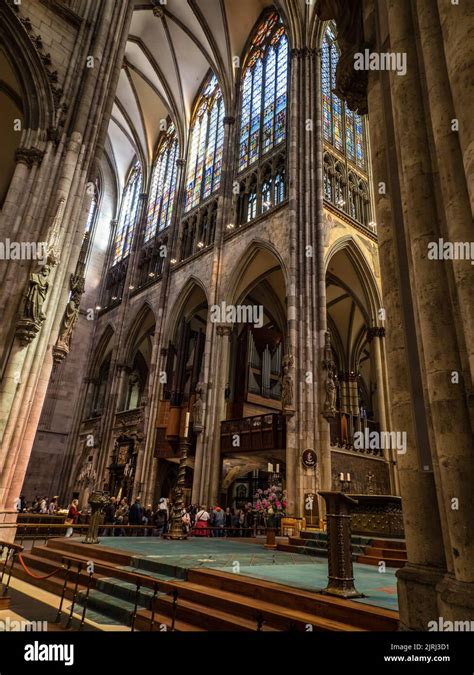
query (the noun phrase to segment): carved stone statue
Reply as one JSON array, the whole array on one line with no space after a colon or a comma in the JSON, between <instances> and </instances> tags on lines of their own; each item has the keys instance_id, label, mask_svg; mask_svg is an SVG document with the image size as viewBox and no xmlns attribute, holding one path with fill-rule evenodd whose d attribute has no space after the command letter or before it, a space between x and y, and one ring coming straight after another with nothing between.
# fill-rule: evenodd
<instances>
[{"instance_id":1,"label":"carved stone statue","mask_svg":"<svg viewBox=\"0 0 474 675\"><path fill-rule=\"evenodd\" d=\"M325 387L326 391L326 396L325 400L323 413L325 417L334 417L336 412L336 396L337 390L332 369L328 369L327 376Z\"/></svg>"},{"instance_id":2,"label":"carved stone statue","mask_svg":"<svg viewBox=\"0 0 474 675\"><path fill-rule=\"evenodd\" d=\"M71 295L64 314L61 325L58 338L55 346L53 349L53 356L56 361L61 361L69 352L72 335L78 319L81 297L84 292L84 277L81 275L71 275L70 284Z\"/></svg>"},{"instance_id":3,"label":"carved stone statue","mask_svg":"<svg viewBox=\"0 0 474 675\"><path fill-rule=\"evenodd\" d=\"M193 427L195 431L201 431L203 427L204 417L204 403L201 397L202 388L198 385L196 389L196 399L192 407L192 413Z\"/></svg>"},{"instance_id":4,"label":"carved stone statue","mask_svg":"<svg viewBox=\"0 0 474 675\"><path fill-rule=\"evenodd\" d=\"M294 364L294 359L291 353L287 353L282 360L282 366L283 370L281 400L283 409L289 409L291 410L294 403L293 378L290 372Z\"/></svg>"},{"instance_id":5,"label":"carved stone statue","mask_svg":"<svg viewBox=\"0 0 474 675\"><path fill-rule=\"evenodd\" d=\"M333 358L331 344L331 335L328 330L325 335L324 358L322 364L327 373L326 377L325 388L326 394L322 414L327 419L335 418L336 410L337 386L335 380L336 365Z\"/></svg>"},{"instance_id":6,"label":"carved stone statue","mask_svg":"<svg viewBox=\"0 0 474 675\"><path fill-rule=\"evenodd\" d=\"M16 332L20 340L24 344L29 344L34 338L39 331L46 317L43 311L43 307L50 285L49 278L52 267L49 263L45 263L38 272L29 274L28 286L24 298L17 326Z\"/></svg>"},{"instance_id":7,"label":"carved stone statue","mask_svg":"<svg viewBox=\"0 0 474 675\"><path fill-rule=\"evenodd\" d=\"M42 311L42 308L46 298L49 287L49 283L48 279L51 271L51 266L47 264L40 269L39 273L31 273L25 298L23 309L22 319L27 319L41 325L46 318Z\"/></svg>"}]
</instances>

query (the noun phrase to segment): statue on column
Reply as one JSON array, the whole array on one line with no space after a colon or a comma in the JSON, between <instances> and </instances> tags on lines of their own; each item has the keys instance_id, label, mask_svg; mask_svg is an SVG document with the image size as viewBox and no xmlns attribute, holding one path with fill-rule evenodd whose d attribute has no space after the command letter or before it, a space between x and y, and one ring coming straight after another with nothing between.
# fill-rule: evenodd
<instances>
[{"instance_id":1,"label":"statue on column","mask_svg":"<svg viewBox=\"0 0 474 675\"><path fill-rule=\"evenodd\" d=\"M326 396L324 406L324 415L326 418L330 417L334 417L336 412L336 385L334 381L334 376L332 370L328 370L326 382L325 386L326 392Z\"/></svg>"},{"instance_id":2,"label":"statue on column","mask_svg":"<svg viewBox=\"0 0 474 675\"><path fill-rule=\"evenodd\" d=\"M39 331L46 317L43 311L43 307L50 285L49 279L52 267L47 261L38 272L31 273L28 282L28 286L24 298L17 326L16 332L20 340L24 344L29 344L34 338Z\"/></svg>"},{"instance_id":3,"label":"statue on column","mask_svg":"<svg viewBox=\"0 0 474 675\"><path fill-rule=\"evenodd\" d=\"M289 352L286 353L282 360L282 367L283 371L282 382L281 400L282 404L283 414L290 415L294 413L294 395L293 378L291 373L294 363L294 356Z\"/></svg>"},{"instance_id":4,"label":"statue on column","mask_svg":"<svg viewBox=\"0 0 474 675\"><path fill-rule=\"evenodd\" d=\"M28 284L21 308L16 328L16 334L23 346L30 344L39 332L46 318L43 312L43 307L51 284L49 280L53 267L59 264L60 258L59 232L65 205L65 200L63 196L59 201L47 242L47 259L38 271L30 273Z\"/></svg>"},{"instance_id":5,"label":"statue on column","mask_svg":"<svg viewBox=\"0 0 474 675\"><path fill-rule=\"evenodd\" d=\"M196 399L192 407L192 412L193 428L195 432L199 432L203 430L204 416L204 403L201 397L203 387L202 383L199 383L196 388Z\"/></svg>"},{"instance_id":6,"label":"statue on column","mask_svg":"<svg viewBox=\"0 0 474 675\"><path fill-rule=\"evenodd\" d=\"M325 342L323 366L327 373L326 377L325 388L326 394L323 409L323 415L327 420L334 418L336 413L336 404L337 388L335 380L335 376L336 366L333 359L331 345L331 338L330 333L328 330L325 335Z\"/></svg>"},{"instance_id":7,"label":"statue on column","mask_svg":"<svg viewBox=\"0 0 474 675\"><path fill-rule=\"evenodd\" d=\"M70 287L71 295L64 314L61 325L58 338L56 344L53 348L53 357L56 362L62 361L69 352L72 335L78 319L81 297L85 289L85 281L83 275L72 274L70 278Z\"/></svg>"}]
</instances>

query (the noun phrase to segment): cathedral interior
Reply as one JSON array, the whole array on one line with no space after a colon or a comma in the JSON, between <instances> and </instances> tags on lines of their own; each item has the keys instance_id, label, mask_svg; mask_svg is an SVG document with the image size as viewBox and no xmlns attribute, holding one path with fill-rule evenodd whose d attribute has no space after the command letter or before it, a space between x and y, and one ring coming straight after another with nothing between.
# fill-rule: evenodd
<instances>
[{"instance_id":1,"label":"cathedral interior","mask_svg":"<svg viewBox=\"0 0 474 675\"><path fill-rule=\"evenodd\" d=\"M474 145L472 124L474 19L472 3L435 0L31 0L2 0L0 7L0 117L3 134L0 167L0 544L5 570L10 558L12 607L19 588L61 596L63 581L52 574L62 555L87 557L83 536L94 538L99 578L89 580L91 619L98 626L102 604L111 606L113 565L129 565L146 577L144 557L199 555L204 562L232 554L231 545L263 557L273 550L274 571L260 578L262 607L238 601L248 591L227 573L186 566L186 582L169 577L163 582L181 593L176 614L150 585L163 626L172 617L172 630L287 630L286 625L304 626L303 613L321 630L427 631L432 622L474 622L474 393L473 256ZM221 538L184 535L180 517L192 506L194 515L228 512ZM147 607L126 609L123 597L110 610L111 624L145 630ZM139 507L144 530L126 532L133 520L103 520L111 499ZM309 599L326 585L329 568L329 588L348 609L340 616L330 599L311 615ZM152 523L160 504L170 504L168 533L158 537ZM203 600L216 588L236 596L228 606ZM302 564L301 580L286 584L285 563L290 561ZM390 601L370 601L376 571ZM291 585L309 594L296 607ZM271 509L260 495L282 494ZM266 618L253 627L250 606Z\"/></svg>"}]
</instances>

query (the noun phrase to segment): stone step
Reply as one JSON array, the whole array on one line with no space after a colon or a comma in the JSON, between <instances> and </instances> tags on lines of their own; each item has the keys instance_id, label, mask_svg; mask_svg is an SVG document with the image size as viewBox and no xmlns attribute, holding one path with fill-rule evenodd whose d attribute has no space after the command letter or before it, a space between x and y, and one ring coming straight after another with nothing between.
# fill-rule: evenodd
<instances>
[{"instance_id":1,"label":"stone step","mask_svg":"<svg viewBox=\"0 0 474 675\"><path fill-rule=\"evenodd\" d=\"M110 577L98 580L96 587L97 590L119 600L123 600L127 602L135 603L136 593L136 586L134 583L118 580ZM146 608L150 606L153 596L153 591L150 589L145 587L141 587L138 594L138 602L140 606Z\"/></svg>"},{"instance_id":2,"label":"stone step","mask_svg":"<svg viewBox=\"0 0 474 675\"><path fill-rule=\"evenodd\" d=\"M372 557L378 557L382 559L388 558L401 560L405 562L407 558L407 554L406 550L399 549L385 548L378 548L370 546L366 547L362 554Z\"/></svg>"},{"instance_id":3,"label":"stone step","mask_svg":"<svg viewBox=\"0 0 474 675\"><path fill-rule=\"evenodd\" d=\"M327 557L327 549L325 549L314 547L304 547L300 545L279 543L277 545L277 550L285 552L303 554L314 556Z\"/></svg>"},{"instance_id":4,"label":"stone step","mask_svg":"<svg viewBox=\"0 0 474 675\"><path fill-rule=\"evenodd\" d=\"M187 573L187 568L178 566L161 561L136 556L132 558L130 566L136 572L142 574L149 574L158 575L162 577L177 579L186 579Z\"/></svg>"},{"instance_id":5,"label":"stone step","mask_svg":"<svg viewBox=\"0 0 474 675\"><path fill-rule=\"evenodd\" d=\"M285 631L292 629L305 630L310 624L313 630L320 631L341 631L364 630L348 624L310 613L291 608L283 607L267 600L257 599L237 593L213 588L207 588L200 584L189 582L177 585L178 593L178 609L185 600L201 607L201 611L207 616L210 612L213 616L216 611L231 615L234 619L238 617L249 621L254 631L259 615L263 617L265 625L276 630ZM156 606L160 607L164 604L169 604L171 598L162 596L157 599Z\"/></svg>"},{"instance_id":6,"label":"stone step","mask_svg":"<svg viewBox=\"0 0 474 675\"><path fill-rule=\"evenodd\" d=\"M89 594L86 613L86 619L88 611L97 612L104 616L109 618L122 625L130 626L131 619L134 609L134 603L111 596L107 593L97 590L91 590ZM83 606L85 601L85 593L82 592L78 595L77 602L78 606Z\"/></svg>"},{"instance_id":7,"label":"stone step","mask_svg":"<svg viewBox=\"0 0 474 675\"><path fill-rule=\"evenodd\" d=\"M135 623L135 630L146 632L150 630L152 618L152 612L148 609L142 609L137 612ZM171 630L172 622L171 616L155 611L153 618L153 631L165 632L164 631ZM179 632L206 632L206 629L198 625L183 621L180 619L176 619L174 629Z\"/></svg>"},{"instance_id":8,"label":"stone step","mask_svg":"<svg viewBox=\"0 0 474 675\"><path fill-rule=\"evenodd\" d=\"M317 617L323 617L341 623L368 630L388 630L392 631L398 629L398 613L387 609L362 604L287 586L278 583L210 569L189 569L188 582L215 591L225 591L233 593L262 602L268 602L283 608L302 612Z\"/></svg>"},{"instance_id":9,"label":"stone step","mask_svg":"<svg viewBox=\"0 0 474 675\"><path fill-rule=\"evenodd\" d=\"M378 548L395 549L406 550L406 543L404 539L393 539L375 538L371 540L370 545Z\"/></svg>"},{"instance_id":10,"label":"stone step","mask_svg":"<svg viewBox=\"0 0 474 675\"><path fill-rule=\"evenodd\" d=\"M257 627L257 622L256 617L251 619L240 616L221 608L213 607L179 597L178 600L176 614L177 619L196 625L207 631L256 631ZM171 617L173 609L173 600L168 596L157 598L156 605L157 611ZM265 631L275 631L276 629L268 626L264 626Z\"/></svg>"}]
</instances>

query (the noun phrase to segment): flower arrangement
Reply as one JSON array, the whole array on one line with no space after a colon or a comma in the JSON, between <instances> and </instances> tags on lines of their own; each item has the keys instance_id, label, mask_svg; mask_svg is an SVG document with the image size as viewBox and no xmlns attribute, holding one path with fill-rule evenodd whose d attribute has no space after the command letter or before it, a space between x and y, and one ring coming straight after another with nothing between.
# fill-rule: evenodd
<instances>
[{"instance_id":1,"label":"flower arrangement","mask_svg":"<svg viewBox=\"0 0 474 675\"><path fill-rule=\"evenodd\" d=\"M277 486L273 485L266 490L258 489L254 497L256 501L255 508L257 512L263 515L271 516L278 514L284 516L287 504L287 494L286 490L282 491Z\"/></svg>"}]
</instances>

